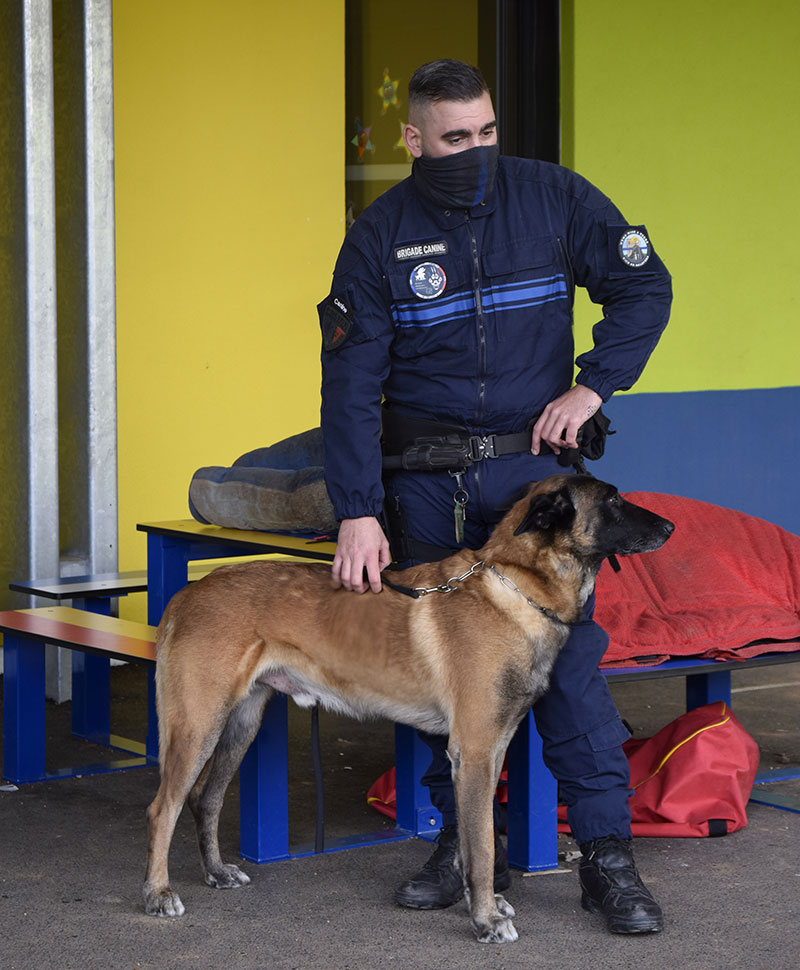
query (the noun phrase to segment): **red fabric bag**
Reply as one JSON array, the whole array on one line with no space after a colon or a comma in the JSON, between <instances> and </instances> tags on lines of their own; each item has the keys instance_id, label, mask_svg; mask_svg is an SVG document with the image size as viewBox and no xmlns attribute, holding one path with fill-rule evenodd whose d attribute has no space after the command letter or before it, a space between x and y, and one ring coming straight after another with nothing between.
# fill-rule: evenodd
<instances>
[{"instance_id":1,"label":"red fabric bag","mask_svg":"<svg viewBox=\"0 0 800 970\"><path fill-rule=\"evenodd\" d=\"M392 766L377 779L367 791L367 801L370 806L380 813L396 820L396 768Z\"/></svg>"},{"instance_id":2,"label":"red fabric bag","mask_svg":"<svg viewBox=\"0 0 800 970\"><path fill-rule=\"evenodd\" d=\"M649 837L704 837L728 834L747 826L746 808L759 762L759 747L724 702L716 702L695 709L677 718L648 739L630 739L623 746L629 760L633 795L631 802L633 835ZM395 771L393 767L377 779L368 792L367 801L376 810L392 818L396 817ZM559 831L569 833L565 806L559 808ZM505 770L497 793L502 803L506 801Z\"/></svg>"},{"instance_id":3,"label":"red fabric bag","mask_svg":"<svg viewBox=\"0 0 800 970\"><path fill-rule=\"evenodd\" d=\"M746 808L759 762L759 747L724 702L716 702L692 710L672 721L649 739L631 739L622 746L629 760L633 793L631 804L633 835L647 837L703 837L729 834L747 826ZM569 832L565 808L559 807L559 831Z\"/></svg>"}]
</instances>

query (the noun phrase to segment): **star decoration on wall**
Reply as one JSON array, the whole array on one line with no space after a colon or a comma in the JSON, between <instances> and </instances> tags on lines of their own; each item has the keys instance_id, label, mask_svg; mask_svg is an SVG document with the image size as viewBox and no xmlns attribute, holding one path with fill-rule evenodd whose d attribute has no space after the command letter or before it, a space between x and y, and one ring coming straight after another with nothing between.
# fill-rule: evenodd
<instances>
[{"instance_id":1,"label":"star decoration on wall","mask_svg":"<svg viewBox=\"0 0 800 970\"><path fill-rule=\"evenodd\" d=\"M390 79L389 69L385 68L383 74L383 80L377 92L382 101L382 115L385 114L390 106L397 108L399 107L399 101L397 96L397 92L399 81Z\"/></svg>"},{"instance_id":2,"label":"star decoration on wall","mask_svg":"<svg viewBox=\"0 0 800 970\"><path fill-rule=\"evenodd\" d=\"M361 125L360 119L356 118L355 123L357 133L350 143L357 147L358 159L359 162L363 161L363 156L366 151L375 151L374 146L370 139L371 126L365 127Z\"/></svg>"}]
</instances>

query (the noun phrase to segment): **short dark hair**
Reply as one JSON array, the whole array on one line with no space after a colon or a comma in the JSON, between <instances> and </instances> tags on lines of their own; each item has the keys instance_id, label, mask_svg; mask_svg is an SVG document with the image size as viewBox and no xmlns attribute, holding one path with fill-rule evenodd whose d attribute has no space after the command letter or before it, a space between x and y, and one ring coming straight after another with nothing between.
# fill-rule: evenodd
<instances>
[{"instance_id":1,"label":"short dark hair","mask_svg":"<svg viewBox=\"0 0 800 970\"><path fill-rule=\"evenodd\" d=\"M489 91L487 83L478 68L457 60L444 58L421 65L413 74L408 84L409 106L411 110L415 108L422 109L429 104L441 101L467 102L476 100Z\"/></svg>"}]
</instances>

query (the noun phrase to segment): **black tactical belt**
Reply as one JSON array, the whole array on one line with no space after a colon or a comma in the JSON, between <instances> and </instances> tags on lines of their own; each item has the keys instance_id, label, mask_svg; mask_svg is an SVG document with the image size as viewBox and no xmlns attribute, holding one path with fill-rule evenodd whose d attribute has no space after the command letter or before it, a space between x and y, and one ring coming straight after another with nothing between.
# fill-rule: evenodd
<instances>
[{"instance_id":1,"label":"black tactical belt","mask_svg":"<svg viewBox=\"0 0 800 970\"><path fill-rule=\"evenodd\" d=\"M471 461L479 461L485 458L495 458L514 453L531 452L531 440L532 429L525 431L501 435L496 433L484 436L474 435L468 438L469 457Z\"/></svg>"},{"instance_id":2,"label":"black tactical belt","mask_svg":"<svg viewBox=\"0 0 800 970\"><path fill-rule=\"evenodd\" d=\"M383 412L383 469L426 470L430 471L463 469L476 462L512 454L531 453L531 432L535 419L530 420L527 430L506 434L472 435L465 427L413 417L385 408Z\"/></svg>"},{"instance_id":3,"label":"black tactical belt","mask_svg":"<svg viewBox=\"0 0 800 970\"><path fill-rule=\"evenodd\" d=\"M388 470L399 469L415 471L463 471L472 464L487 458L492 459L512 454L530 453L532 430L540 415L532 416L524 430L507 434L472 435L466 427L409 416L384 406L383 413L383 469ZM605 436L610 433L606 416L599 409L578 432L579 449L562 449L558 457L559 464L566 467L579 465L583 456L593 460L603 456ZM554 454L549 445L542 440L539 455Z\"/></svg>"}]
</instances>

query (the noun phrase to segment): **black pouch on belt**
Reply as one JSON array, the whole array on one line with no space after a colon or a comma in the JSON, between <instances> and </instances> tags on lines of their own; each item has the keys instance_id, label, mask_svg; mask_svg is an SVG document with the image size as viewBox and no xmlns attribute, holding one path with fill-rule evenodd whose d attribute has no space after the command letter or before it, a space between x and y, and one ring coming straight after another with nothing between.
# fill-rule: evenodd
<instances>
[{"instance_id":1,"label":"black pouch on belt","mask_svg":"<svg viewBox=\"0 0 800 970\"><path fill-rule=\"evenodd\" d=\"M399 413L385 407L382 412L383 462L384 469L398 469L427 471L464 470L470 462L468 445L469 431L462 426L423 419Z\"/></svg>"},{"instance_id":2,"label":"black pouch on belt","mask_svg":"<svg viewBox=\"0 0 800 970\"><path fill-rule=\"evenodd\" d=\"M579 471L583 471L583 459L596 460L604 455L606 437L617 432L609 431L610 419L599 410L582 425L577 434L578 448L570 449L562 449L558 457L558 463L564 467L576 467ZM551 454L551 448L543 441L540 454ZM532 430L533 426L538 418L538 416L531 420L528 427Z\"/></svg>"},{"instance_id":3,"label":"black pouch on belt","mask_svg":"<svg viewBox=\"0 0 800 970\"><path fill-rule=\"evenodd\" d=\"M580 455L590 460L596 460L603 457L607 435L617 433L609 430L610 420L600 409L586 421L579 431L578 436Z\"/></svg>"}]
</instances>

